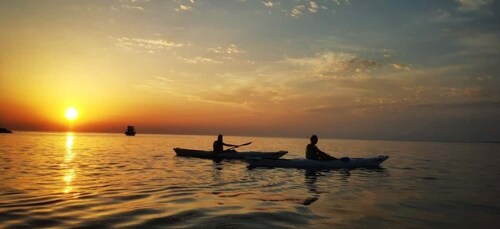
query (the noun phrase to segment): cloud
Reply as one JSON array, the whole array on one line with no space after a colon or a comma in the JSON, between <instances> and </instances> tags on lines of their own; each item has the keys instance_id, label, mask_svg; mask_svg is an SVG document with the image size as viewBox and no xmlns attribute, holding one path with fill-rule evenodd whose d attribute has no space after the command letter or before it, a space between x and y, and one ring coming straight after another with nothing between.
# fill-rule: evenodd
<instances>
[{"instance_id":1,"label":"cloud","mask_svg":"<svg viewBox=\"0 0 500 229\"><path fill-rule=\"evenodd\" d=\"M193 48L192 51L198 54L193 54L188 57L184 56L176 57L180 60L185 63L196 64L235 64L241 67L241 64L247 65L250 64L254 64L252 61L241 58L241 54L247 53L245 51L234 44L231 44L226 46L220 46L208 48L197 46L190 46Z\"/></svg>"},{"instance_id":2,"label":"cloud","mask_svg":"<svg viewBox=\"0 0 500 229\"><path fill-rule=\"evenodd\" d=\"M290 16L298 18L299 17L303 15L303 10L306 8L305 5L298 5L296 6L292 9L292 10L290 14Z\"/></svg>"},{"instance_id":3,"label":"cloud","mask_svg":"<svg viewBox=\"0 0 500 229\"><path fill-rule=\"evenodd\" d=\"M500 47L500 37L498 33L494 32L467 31L466 31L460 33L455 36L457 36L456 41L460 48L454 55L459 56L496 56L500 55L500 49L497 47ZM493 61L495 59L490 59Z\"/></svg>"},{"instance_id":4,"label":"cloud","mask_svg":"<svg viewBox=\"0 0 500 229\"><path fill-rule=\"evenodd\" d=\"M179 60L180 58L183 62L193 64L220 64L224 62L222 62L211 58L205 57L197 56L193 58L184 58L180 57Z\"/></svg>"},{"instance_id":5,"label":"cloud","mask_svg":"<svg viewBox=\"0 0 500 229\"><path fill-rule=\"evenodd\" d=\"M309 12L314 13L316 13L318 10L318 6L316 2L312 1L308 2L310 3Z\"/></svg>"},{"instance_id":6,"label":"cloud","mask_svg":"<svg viewBox=\"0 0 500 229\"><path fill-rule=\"evenodd\" d=\"M194 9L193 7L196 3L196 1L194 0L174 0L174 4L178 4L178 6L173 9L177 12L187 11L190 11Z\"/></svg>"},{"instance_id":7,"label":"cloud","mask_svg":"<svg viewBox=\"0 0 500 229\"><path fill-rule=\"evenodd\" d=\"M318 0L295 0L283 2L275 0L274 1L270 0L262 0L261 3L265 6L269 8L273 8L280 11L280 12L284 12L288 15L292 17L299 18L304 15L309 13L310 14L314 14L321 10L327 10L330 8L322 4L330 5L333 9L336 5L340 5L344 3L349 4L349 0L338 0L328 1L322 0L324 1Z\"/></svg>"},{"instance_id":8,"label":"cloud","mask_svg":"<svg viewBox=\"0 0 500 229\"><path fill-rule=\"evenodd\" d=\"M498 34L496 33L473 32L475 33L470 33L462 34L462 36L460 36L460 44L467 47L474 48L496 48L500 47L500 38Z\"/></svg>"},{"instance_id":9,"label":"cloud","mask_svg":"<svg viewBox=\"0 0 500 229\"><path fill-rule=\"evenodd\" d=\"M175 8L175 11L179 12L180 11L186 11L194 9L192 7L192 6L181 4L180 3L179 7Z\"/></svg>"},{"instance_id":10,"label":"cloud","mask_svg":"<svg viewBox=\"0 0 500 229\"><path fill-rule=\"evenodd\" d=\"M456 0L456 1L459 5L459 10L469 12L480 11L487 7L493 3L493 0Z\"/></svg>"},{"instance_id":11,"label":"cloud","mask_svg":"<svg viewBox=\"0 0 500 229\"><path fill-rule=\"evenodd\" d=\"M245 51L237 47L237 45L233 44L228 45L230 46L224 47L220 46L212 48L209 48L208 51L219 54L236 54L245 53Z\"/></svg>"},{"instance_id":12,"label":"cloud","mask_svg":"<svg viewBox=\"0 0 500 229\"><path fill-rule=\"evenodd\" d=\"M170 71L171 77L157 76L147 79L135 87L141 90L156 94L169 94L178 97L182 97L189 100L209 104L217 104L240 109L257 112L264 109L258 109L258 107L263 107L280 104L284 100L286 95L281 86L265 80L261 80L242 78L232 74L218 74L207 77L200 78L186 73ZM211 84L215 80L218 84Z\"/></svg>"},{"instance_id":13,"label":"cloud","mask_svg":"<svg viewBox=\"0 0 500 229\"><path fill-rule=\"evenodd\" d=\"M155 78L161 81L166 82L173 82L173 80L165 77L159 76L155 76Z\"/></svg>"},{"instance_id":14,"label":"cloud","mask_svg":"<svg viewBox=\"0 0 500 229\"><path fill-rule=\"evenodd\" d=\"M115 45L123 48L130 51L140 51L141 49L151 53L158 50L174 48L179 47L183 47L183 44L172 41L161 39L153 39L133 38L121 37L115 39Z\"/></svg>"},{"instance_id":15,"label":"cloud","mask_svg":"<svg viewBox=\"0 0 500 229\"><path fill-rule=\"evenodd\" d=\"M284 98L283 92L276 88L264 87L262 85L256 86L241 85L237 85L218 90L214 90L206 91L198 95L204 100L209 101L230 103L241 104L241 105L246 104L247 109L251 109L251 105L259 104L264 103L273 104L280 103Z\"/></svg>"},{"instance_id":16,"label":"cloud","mask_svg":"<svg viewBox=\"0 0 500 229\"><path fill-rule=\"evenodd\" d=\"M149 0L120 0L121 5L117 6L111 6L111 10L116 11L145 11L145 9L142 5L145 3L149 2Z\"/></svg>"},{"instance_id":17,"label":"cloud","mask_svg":"<svg viewBox=\"0 0 500 229\"><path fill-rule=\"evenodd\" d=\"M346 105L324 106L316 107L304 110L307 112L318 113L329 113L344 110L351 111L355 110L374 111L382 111L385 109L396 110L412 108L433 108L456 109L475 109L483 107L490 107L494 108L500 105L500 100L484 101L474 101L452 102L447 102L439 101L435 102L409 103L404 103L392 101L393 102L388 102L383 99L377 98L373 98L371 102L363 104L357 104L355 103Z\"/></svg>"},{"instance_id":18,"label":"cloud","mask_svg":"<svg viewBox=\"0 0 500 229\"><path fill-rule=\"evenodd\" d=\"M440 95L446 97L450 97L469 98L477 98L481 96L482 92L481 88L479 87L468 87L464 88L450 87L441 87L440 90Z\"/></svg>"},{"instance_id":19,"label":"cloud","mask_svg":"<svg viewBox=\"0 0 500 229\"><path fill-rule=\"evenodd\" d=\"M265 0L267 1L262 1L263 4L268 7L272 7L273 6L273 2L269 0Z\"/></svg>"},{"instance_id":20,"label":"cloud","mask_svg":"<svg viewBox=\"0 0 500 229\"><path fill-rule=\"evenodd\" d=\"M342 4L341 3L341 0L334 0L332 1L338 5ZM349 0L345 0L345 2L349 4Z\"/></svg>"},{"instance_id":21,"label":"cloud","mask_svg":"<svg viewBox=\"0 0 500 229\"><path fill-rule=\"evenodd\" d=\"M124 9L133 10L145 11L144 10L144 8L140 6L130 5L121 5L120 7Z\"/></svg>"},{"instance_id":22,"label":"cloud","mask_svg":"<svg viewBox=\"0 0 500 229\"><path fill-rule=\"evenodd\" d=\"M402 63L394 63L394 59L378 61L373 60L351 53L337 53L330 51L303 58L286 58L283 62L288 65L295 66L294 72L287 72L287 77L295 76L290 92L304 104L295 106L301 107L306 111L322 111L326 112L341 109L348 107L358 114L369 111L369 109L393 109L422 104L471 103L475 102L500 101L500 91L488 82L497 81L492 75L477 73L479 66L475 65L453 65L433 68L417 67Z\"/></svg>"},{"instance_id":23,"label":"cloud","mask_svg":"<svg viewBox=\"0 0 500 229\"><path fill-rule=\"evenodd\" d=\"M451 23L456 24L468 22L473 21L473 18L471 17L466 17L454 15L448 11L444 10L438 10L432 19L433 22L442 23Z\"/></svg>"},{"instance_id":24,"label":"cloud","mask_svg":"<svg viewBox=\"0 0 500 229\"><path fill-rule=\"evenodd\" d=\"M367 69L379 67L381 64L375 61L362 58L354 54L348 53L342 53L326 52L321 54L317 54L313 57L299 58L291 58L285 59L288 63L305 67L312 69L315 75L322 77L331 77L335 78L348 77L352 77L359 73L365 72Z\"/></svg>"},{"instance_id":25,"label":"cloud","mask_svg":"<svg viewBox=\"0 0 500 229\"><path fill-rule=\"evenodd\" d=\"M393 65L392 63L392 67L399 70L410 70L410 67L402 64L398 64L394 63Z\"/></svg>"}]
</instances>

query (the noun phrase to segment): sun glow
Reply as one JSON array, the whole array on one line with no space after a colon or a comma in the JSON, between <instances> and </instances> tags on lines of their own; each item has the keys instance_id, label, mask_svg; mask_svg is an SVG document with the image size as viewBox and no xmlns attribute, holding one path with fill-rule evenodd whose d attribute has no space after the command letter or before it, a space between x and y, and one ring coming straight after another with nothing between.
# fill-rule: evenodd
<instances>
[{"instance_id":1,"label":"sun glow","mask_svg":"<svg viewBox=\"0 0 500 229\"><path fill-rule=\"evenodd\" d=\"M76 119L78 115L78 111L73 107L69 107L68 109L67 107L65 114L66 118L70 120L71 121L75 120Z\"/></svg>"}]
</instances>

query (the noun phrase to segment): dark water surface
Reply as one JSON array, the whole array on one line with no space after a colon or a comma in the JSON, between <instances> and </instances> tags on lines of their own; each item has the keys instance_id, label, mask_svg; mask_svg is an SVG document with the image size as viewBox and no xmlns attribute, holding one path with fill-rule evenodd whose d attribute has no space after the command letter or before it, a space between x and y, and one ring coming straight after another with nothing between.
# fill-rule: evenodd
<instances>
[{"instance_id":1,"label":"dark water surface","mask_svg":"<svg viewBox=\"0 0 500 229\"><path fill-rule=\"evenodd\" d=\"M336 140L320 139L319 147L335 156L362 156L389 155L390 159L379 169L312 171L292 169L247 169L245 161L216 161L175 157L172 147L210 149L215 136L145 135L132 137L110 134L83 134L18 132L10 135L0 135L0 228L44 227L53 228L120 228L124 227L169 228L199 227L208 228L393 228L499 228L500 206L500 144L439 143L415 142ZM252 145L240 150L289 150L288 158L302 157L308 139L241 137L226 137L225 142L238 143L253 141Z\"/></svg>"}]
</instances>

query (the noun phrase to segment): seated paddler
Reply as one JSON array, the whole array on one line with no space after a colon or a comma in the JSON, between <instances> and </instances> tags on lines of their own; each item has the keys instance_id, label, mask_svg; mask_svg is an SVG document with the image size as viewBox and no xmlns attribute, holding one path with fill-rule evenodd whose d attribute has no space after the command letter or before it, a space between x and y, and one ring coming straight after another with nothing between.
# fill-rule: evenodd
<instances>
[{"instance_id":1,"label":"seated paddler","mask_svg":"<svg viewBox=\"0 0 500 229\"><path fill-rule=\"evenodd\" d=\"M213 149L214 153L220 153L225 152L223 148L225 146L233 147L237 147L237 145L229 144L223 142L223 135L219 134L216 141L213 142ZM234 150L232 150L228 152L237 152ZM227 149L226 151L228 151Z\"/></svg>"},{"instance_id":2,"label":"seated paddler","mask_svg":"<svg viewBox=\"0 0 500 229\"><path fill-rule=\"evenodd\" d=\"M320 150L316 145L318 142L318 138L316 135L312 135L310 138L310 144L307 145L306 150L306 157L307 159L316 160L336 160L338 159L334 157L329 155L326 153Z\"/></svg>"}]
</instances>

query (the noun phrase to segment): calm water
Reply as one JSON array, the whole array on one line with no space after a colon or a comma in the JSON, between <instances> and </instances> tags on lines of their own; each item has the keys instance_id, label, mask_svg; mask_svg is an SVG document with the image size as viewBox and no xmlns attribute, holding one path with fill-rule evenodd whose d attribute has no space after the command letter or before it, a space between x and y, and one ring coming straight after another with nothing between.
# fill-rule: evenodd
<instances>
[{"instance_id":1,"label":"calm water","mask_svg":"<svg viewBox=\"0 0 500 229\"><path fill-rule=\"evenodd\" d=\"M336 156L362 156L387 155L391 157L379 170L358 169L354 170L310 171L291 169L247 169L245 162L231 161L216 162L208 160L174 157L173 147L209 149L216 136L139 135L135 137L109 134L18 133L0 136L0 228L38 227L65 228L110 228L114 227L177 228L187 227L222 228L333 228L499 228L500 206L500 168L500 144L439 143L337 140L320 139L320 148ZM240 137L225 137L226 142L235 143L254 142L247 150L289 150L288 158L301 157L308 139Z\"/></svg>"}]
</instances>

